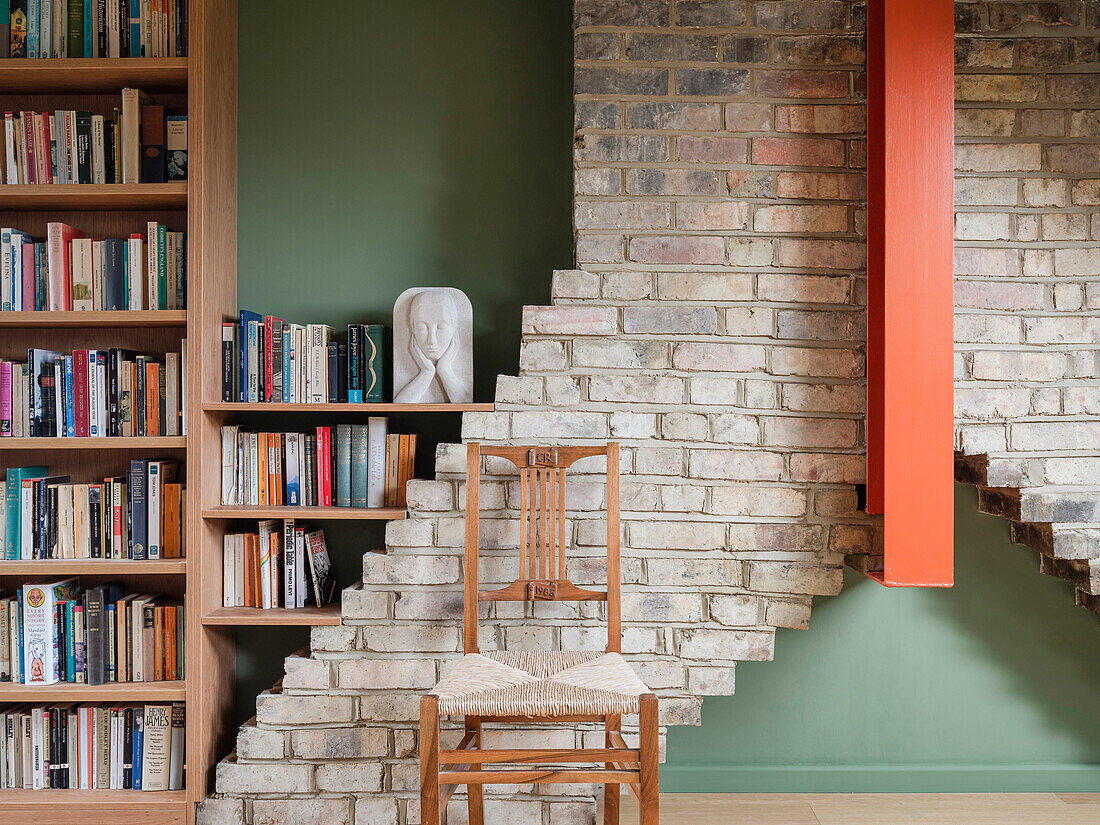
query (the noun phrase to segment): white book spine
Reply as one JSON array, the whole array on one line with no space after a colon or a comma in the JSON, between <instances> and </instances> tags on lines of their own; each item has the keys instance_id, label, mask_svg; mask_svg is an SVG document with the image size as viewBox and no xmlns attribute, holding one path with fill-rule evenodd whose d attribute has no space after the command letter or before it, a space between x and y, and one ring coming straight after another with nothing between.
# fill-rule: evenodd
<instances>
[{"instance_id":1,"label":"white book spine","mask_svg":"<svg viewBox=\"0 0 1100 825\"><path fill-rule=\"evenodd\" d=\"M44 787L42 726L43 708L32 708L31 713L31 736L32 758L32 788L39 791Z\"/></svg>"},{"instance_id":2,"label":"white book spine","mask_svg":"<svg viewBox=\"0 0 1100 825\"><path fill-rule=\"evenodd\" d=\"M238 451L237 445L239 429L235 426L222 426L222 489L221 502L223 506L234 506L239 504L237 483L238 473L237 459Z\"/></svg>"},{"instance_id":3,"label":"white book spine","mask_svg":"<svg viewBox=\"0 0 1100 825\"><path fill-rule=\"evenodd\" d=\"M129 283L129 309L134 310L145 310L144 299L145 276L143 239L139 237L135 238L131 237L129 243L128 279Z\"/></svg>"},{"instance_id":4,"label":"white book spine","mask_svg":"<svg viewBox=\"0 0 1100 825\"><path fill-rule=\"evenodd\" d=\"M92 157L92 183L97 184L106 184L106 177L104 131L104 119L102 115L93 115L91 119Z\"/></svg>"},{"instance_id":5,"label":"white book spine","mask_svg":"<svg viewBox=\"0 0 1100 825\"><path fill-rule=\"evenodd\" d=\"M156 221L149 221L147 225L146 248L146 289L147 309L152 310L159 309L158 260L158 225Z\"/></svg>"},{"instance_id":6,"label":"white book spine","mask_svg":"<svg viewBox=\"0 0 1100 825\"><path fill-rule=\"evenodd\" d=\"M93 309L98 311L103 309L103 297L105 294L103 275L103 249L104 245L102 241L94 241L92 244L92 301Z\"/></svg>"},{"instance_id":7,"label":"white book spine","mask_svg":"<svg viewBox=\"0 0 1100 825\"><path fill-rule=\"evenodd\" d=\"M139 597L134 600L131 607L131 645L133 664L132 663L133 682L145 682L144 665L143 631L144 619L144 606L149 600L144 597Z\"/></svg>"},{"instance_id":8,"label":"white book spine","mask_svg":"<svg viewBox=\"0 0 1100 825\"><path fill-rule=\"evenodd\" d=\"M97 351L96 365L96 369L95 373L98 386L97 391L99 402L96 412L98 419L98 428L100 436L107 436L107 406L106 402L107 396L107 386L106 363L105 357L101 355L102 351Z\"/></svg>"},{"instance_id":9,"label":"white book spine","mask_svg":"<svg viewBox=\"0 0 1100 825\"><path fill-rule=\"evenodd\" d=\"M163 464L159 461L149 461L148 487L147 491L148 501L147 528L148 559L161 559L161 521L163 478Z\"/></svg>"},{"instance_id":10,"label":"white book spine","mask_svg":"<svg viewBox=\"0 0 1100 825\"><path fill-rule=\"evenodd\" d=\"M20 183L20 170L16 155L16 138L14 118L14 113L7 112L5 116L4 124L5 136L5 182L12 185Z\"/></svg>"},{"instance_id":11,"label":"white book spine","mask_svg":"<svg viewBox=\"0 0 1100 825\"><path fill-rule=\"evenodd\" d=\"M12 229L4 227L0 232L0 306L4 312L12 309L13 287L14 282L13 269L13 246L11 240Z\"/></svg>"},{"instance_id":12,"label":"white book spine","mask_svg":"<svg viewBox=\"0 0 1100 825\"><path fill-rule=\"evenodd\" d=\"M237 533L234 537L235 541L234 552L235 556L234 561L235 571L234 584L235 588L234 593L234 604L239 607L244 606L245 600L245 536Z\"/></svg>"},{"instance_id":13,"label":"white book spine","mask_svg":"<svg viewBox=\"0 0 1100 825\"><path fill-rule=\"evenodd\" d=\"M223 538L223 588L222 603L223 607L233 607L235 592L235 566L234 535L226 534Z\"/></svg>"},{"instance_id":14,"label":"white book spine","mask_svg":"<svg viewBox=\"0 0 1100 825\"><path fill-rule=\"evenodd\" d=\"M33 489L31 484L23 484L20 493L21 515L21 525L33 525L34 512L33 503ZM22 560L33 560L33 531L29 529L21 529L20 544L21 549L20 556Z\"/></svg>"},{"instance_id":15,"label":"white book spine","mask_svg":"<svg viewBox=\"0 0 1100 825\"><path fill-rule=\"evenodd\" d=\"M385 503L385 488L386 446L388 426L388 419L384 417L369 417L368 422L368 448L367 507L383 507Z\"/></svg>"}]
</instances>

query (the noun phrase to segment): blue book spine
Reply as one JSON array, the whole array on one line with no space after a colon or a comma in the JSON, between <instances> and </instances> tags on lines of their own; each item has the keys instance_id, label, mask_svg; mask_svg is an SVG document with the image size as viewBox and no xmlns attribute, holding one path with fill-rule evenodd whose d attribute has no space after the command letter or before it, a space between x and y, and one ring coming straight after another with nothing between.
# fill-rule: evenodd
<instances>
[{"instance_id":1,"label":"blue book spine","mask_svg":"<svg viewBox=\"0 0 1100 825\"><path fill-rule=\"evenodd\" d=\"M142 0L129 0L130 17L129 21L130 29L129 48L130 46L130 57L141 57L140 8Z\"/></svg>"},{"instance_id":2,"label":"blue book spine","mask_svg":"<svg viewBox=\"0 0 1100 825\"><path fill-rule=\"evenodd\" d=\"M144 560L148 558L147 553L148 530L147 497L148 460L131 460L129 481L130 505L132 560Z\"/></svg>"},{"instance_id":3,"label":"blue book spine","mask_svg":"<svg viewBox=\"0 0 1100 825\"><path fill-rule=\"evenodd\" d=\"M104 610L104 635L109 632L105 629L116 627L116 606L113 599L109 604L105 605ZM106 666L107 682L113 682L117 681L117 675L116 656L108 654Z\"/></svg>"},{"instance_id":4,"label":"blue book spine","mask_svg":"<svg viewBox=\"0 0 1100 825\"><path fill-rule=\"evenodd\" d=\"M73 684L76 680L75 676L76 672L76 651L74 625L74 613L75 601L70 600L65 602L65 630L67 647L66 666L66 681Z\"/></svg>"},{"instance_id":5,"label":"blue book spine","mask_svg":"<svg viewBox=\"0 0 1100 825\"><path fill-rule=\"evenodd\" d=\"M103 309L108 310L125 310L128 306L128 294L126 290L126 261L125 256L128 244L123 239L108 239L103 242L104 261L103 266L103 282L104 286Z\"/></svg>"},{"instance_id":6,"label":"blue book spine","mask_svg":"<svg viewBox=\"0 0 1100 825\"><path fill-rule=\"evenodd\" d=\"M84 10L84 42L83 53L86 58L91 58L95 56L94 52L96 24L95 5L94 0L84 0L83 6Z\"/></svg>"},{"instance_id":7,"label":"blue book spine","mask_svg":"<svg viewBox=\"0 0 1100 825\"><path fill-rule=\"evenodd\" d=\"M261 315L243 309L240 313L239 335L240 333L239 360L238 393L240 402L248 402L248 352L247 341L250 321L262 321Z\"/></svg>"},{"instance_id":8,"label":"blue book spine","mask_svg":"<svg viewBox=\"0 0 1100 825\"><path fill-rule=\"evenodd\" d=\"M290 358L291 334L289 324L284 324L282 332L282 370L283 374L282 389L282 402L289 403L291 399L291 362Z\"/></svg>"},{"instance_id":9,"label":"blue book spine","mask_svg":"<svg viewBox=\"0 0 1100 825\"><path fill-rule=\"evenodd\" d=\"M354 424L352 428L351 445L351 507L366 508L368 504L368 425Z\"/></svg>"},{"instance_id":10,"label":"blue book spine","mask_svg":"<svg viewBox=\"0 0 1100 825\"><path fill-rule=\"evenodd\" d=\"M28 0L27 7L27 58L39 58L39 53L40 2L41 0Z\"/></svg>"},{"instance_id":11,"label":"blue book spine","mask_svg":"<svg viewBox=\"0 0 1100 825\"><path fill-rule=\"evenodd\" d=\"M143 732L144 727L143 708L134 708L132 771L132 788L136 791L142 790L142 766Z\"/></svg>"},{"instance_id":12,"label":"blue book spine","mask_svg":"<svg viewBox=\"0 0 1100 825\"><path fill-rule=\"evenodd\" d=\"M65 399L66 421L66 433L67 437L75 437L75 421L73 391L73 360L71 355L65 357Z\"/></svg>"}]
</instances>

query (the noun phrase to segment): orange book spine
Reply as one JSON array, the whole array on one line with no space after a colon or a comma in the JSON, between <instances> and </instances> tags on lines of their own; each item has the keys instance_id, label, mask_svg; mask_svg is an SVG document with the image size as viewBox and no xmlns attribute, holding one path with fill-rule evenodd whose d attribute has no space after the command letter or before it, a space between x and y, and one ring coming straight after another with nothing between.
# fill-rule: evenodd
<instances>
[{"instance_id":1,"label":"orange book spine","mask_svg":"<svg viewBox=\"0 0 1100 825\"><path fill-rule=\"evenodd\" d=\"M164 484L163 495L162 544L162 555L166 558L179 558L181 541L180 532L180 484L176 483Z\"/></svg>"},{"instance_id":2,"label":"orange book spine","mask_svg":"<svg viewBox=\"0 0 1100 825\"><path fill-rule=\"evenodd\" d=\"M154 666L153 681L164 681L164 652L165 648L164 627L164 618L165 608L161 606L154 607Z\"/></svg>"},{"instance_id":3,"label":"orange book spine","mask_svg":"<svg viewBox=\"0 0 1100 825\"><path fill-rule=\"evenodd\" d=\"M176 617L177 605L167 605L164 610L165 618L165 652L164 677L168 682L177 680L176 669L177 650L176 627Z\"/></svg>"},{"instance_id":4,"label":"orange book spine","mask_svg":"<svg viewBox=\"0 0 1100 825\"><path fill-rule=\"evenodd\" d=\"M159 393L159 365L151 362L146 364L146 436L156 437L160 435L159 420L160 416Z\"/></svg>"}]
</instances>

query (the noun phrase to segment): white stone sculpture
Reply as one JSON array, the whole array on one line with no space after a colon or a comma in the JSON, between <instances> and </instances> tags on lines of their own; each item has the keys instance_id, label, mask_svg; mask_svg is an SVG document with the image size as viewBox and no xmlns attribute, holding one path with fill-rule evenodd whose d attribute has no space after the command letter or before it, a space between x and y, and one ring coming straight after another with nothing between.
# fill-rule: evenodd
<instances>
[{"instance_id":1,"label":"white stone sculpture","mask_svg":"<svg viewBox=\"0 0 1100 825\"><path fill-rule=\"evenodd\" d=\"M468 403L472 402L473 370L472 305L467 296L457 288L410 288L402 293L395 302L393 324L393 373L394 401L400 403Z\"/></svg>"}]
</instances>

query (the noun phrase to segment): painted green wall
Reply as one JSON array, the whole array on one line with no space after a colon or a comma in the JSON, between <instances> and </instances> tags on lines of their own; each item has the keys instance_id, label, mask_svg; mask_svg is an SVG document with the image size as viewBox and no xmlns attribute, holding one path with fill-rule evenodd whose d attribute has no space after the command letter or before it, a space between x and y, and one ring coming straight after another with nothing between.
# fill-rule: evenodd
<instances>
[{"instance_id":1,"label":"painted green wall","mask_svg":"<svg viewBox=\"0 0 1100 825\"><path fill-rule=\"evenodd\" d=\"M240 298L242 306L311 321L385 320L399 291L410 285L454 284L469 292L475 306L477 397L491 399L493 377L516 371L520 305L546 301L551 268L570 265L571 35L569 1L478 0L388 3L345 0L324 4L325 14L302 14L303 5L282 0L240 0ZM1035 553L1009 544L1005 522L976 514L973 492L960 488L957 507L958 586L948 591L890 591L852 575L841 597L817 600L810 631L780 631L775 662L739 665L737 697L708 699L703 728L673 729L663 783L670 790L716 791L1100 789L1099 621L1073 604L1067 586L1038 574ZM252 715L255 695L280 677L284 654L309 644L305 629L239 631L239 718ZM341 582L355 581L361 551L380 546L381 532L334 524L328 529ZM429 435L453 441L458 421L409 420L407 424Z\"/></svg>"},{"instance_id":2,"label":"painted green wall","mask_svg":"<svg viewBox=\"0 0 1100 825\"><path fill-rule=\"evenodd\" d=\"M375 0L333 0L320 4L272 0L240 0L239 87L239 306L304 322L390 322L395 297L410 286L448 285L464 289L475 306L475 400L492 400L496 375L517 373L521 305L547 303L551 270L571 266L572 33L570 0L518 3L513 0L420 0L406 3ZM284 655L309 643L305 629L238 631L238 718L243 721L254 712L256 694L281 677ZM382 547L381 526L332 523L325 525L339 582L346 586L359 578L362 551ZM418 475L429 476L434 442L458 440L458 416L394 416L390 421L396 431L419 432L428 440L419 452ZM289 422L270 416L273 427Z\"/></svg>"},{"instance_id":3,"label":"painted green wall","mask_svg":"<svg viewBox=\"0 0 1100 825\"><path fill-rule=\"evenodd\" d=\"M705 699L702 727L672 729L661 787L671 791L802 792L1095 791L1100 790L1100 617L1075 606L1069 585L1038 573L1035 551L1010 543L1006 520L977 513L974 488L956 485L956 586L950 589L890 590L851 572L839 597L816 599L809 630L778 632L774 662L738 664L735 696Z\"/></svg>"}]
</instances>

